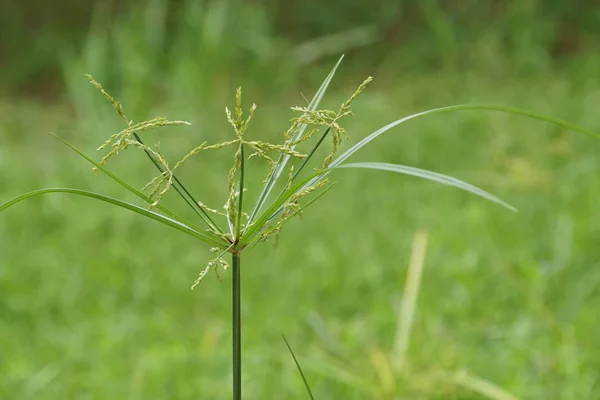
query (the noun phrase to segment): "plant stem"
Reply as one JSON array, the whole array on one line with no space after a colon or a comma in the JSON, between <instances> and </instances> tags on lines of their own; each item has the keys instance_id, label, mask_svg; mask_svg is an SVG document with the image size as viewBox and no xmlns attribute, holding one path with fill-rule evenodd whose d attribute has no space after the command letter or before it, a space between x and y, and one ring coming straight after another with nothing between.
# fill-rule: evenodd
<instances>
[{"instance_id":1,"label":"plant stem","mask_svg":"<svg viewBox=\"0 0 600 400\"><path fill-rule=\"evenodd\" d=\"M233 345L233 400L241 400L241 327L240 274L240 254L234 252L232 256L232 325L233 337L232 341Z\"/></svg>"},{"instance_id":2,"label":"plant stem","mask_svg":"<svg viewBox=\"0 0 600 400\"><path fill-rule=\"evenodd\" d=\"M244 181L244 171L245 167L244 160L244 148L243 144L240 144L240 175L239 186L238 207L234 237L239 240L240 235L242 226L243 212L243 203Z\"/></svg>"},{"instance_id":3,"label":"plant stem","mask_svg":"<svg viewBox=\"0 0 600 400\"><path fill-rule=\"evenodd\" d=\"M313 148L310 153L309 153L293 176L292 181L295 179L306 165L318 148L322 143L328 134L331 129L330 125L325 131L319 140Z\"/></svg>"},{"instance_id":4,"label":"plant stem","mask_svg":"<svg viewBox=\"0 0 600 400\"><path fill-rule=\"evenodd\" d=\"M215 223L204 209L185 187L175 175L172 175L175 181L174 188L181 197L203 220L209 227L216 232L223 233L222 229ZM164 170L161 166L147 150L143 150L160 172L163 174ZM140 144L144 144L138 134L135 131L133 134L135 138ZM183 192L188 196L187 198Z\"/></svg>"}]
</instances>

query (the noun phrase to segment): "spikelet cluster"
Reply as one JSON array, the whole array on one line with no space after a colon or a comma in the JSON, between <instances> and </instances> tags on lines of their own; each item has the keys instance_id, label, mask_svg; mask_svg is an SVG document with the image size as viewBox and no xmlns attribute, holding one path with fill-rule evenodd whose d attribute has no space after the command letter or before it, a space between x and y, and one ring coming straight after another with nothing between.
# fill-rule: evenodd
<instances>
[{"instance_id":1,"label":"spikelet cluster","mask_svg":"<svg viewBox=\"0 0 600 400\"><path fill-rule=\"evenodd\" d=\"M215 248L211 250L221 254L209 261L194 283L193 288L212 270L218 275L218 268L228 269L228 264L222 257L229 252L242 250L234 248L237 241L247 227L242 220L248 221L248 215L242 211L240 198L245 190L240 174L244 169L244 161L255 158L262 159L270 165L271 169L265 183L271 178L278 164L275 157L289 156L301 160L306 159L307 155L295 150L296 146L308 140L324 128L323 138L330 133L332 147L321 165L321 170L328 168L343 139L348 138L347 132L340 124L341 119L352 114L351 104L363 91L371 81L371 77L367 78L348 99L336 111L303 107L291 107L301 115L291 119L291 126L284 133L284 144L276 144L246 139L246 134L256 108L254 103L245 114L242 108L242 89L237 88L234 110L225 109L226 118L233 128L235 138L231 140L209 145L205 142L191 150L171 167L165 156L161 153L159 145L149 146L142 141L138 134L148 130L168 126L189 125L187 121L170 120L161 117L138 123L128 120L120 102L107 93L100 84L88 75L91 84L96 87L111 104L126 123L126 128L110 136L97 150L108 150L99 163L102 167L113 157L130 148L136 148L147 153L160 171L143 189L149 191L149 197L154 200L150 207L156 206L174 184L175 173L187 160L204 151L216 150L232 146L235 149L233 163L228 175L228 197L224 207L224 212L209 208L201 202L196 202L202 210L226 217L231 233L213 232L232 244L227 249ZM332 186L326 178L320 178L289 195L276 213L270 216L265 224L261 226L255 242L263 241L274 235L276 242L283 225L294 216L301 215L304 208L310 204ZM288 171L288 180L283 190L288 191L298 174L293 164ZM301 204L303 200L312 194L312 199ZM310 154L311 156L319 145L317 144Z\"/></svg>"}]
</instances>

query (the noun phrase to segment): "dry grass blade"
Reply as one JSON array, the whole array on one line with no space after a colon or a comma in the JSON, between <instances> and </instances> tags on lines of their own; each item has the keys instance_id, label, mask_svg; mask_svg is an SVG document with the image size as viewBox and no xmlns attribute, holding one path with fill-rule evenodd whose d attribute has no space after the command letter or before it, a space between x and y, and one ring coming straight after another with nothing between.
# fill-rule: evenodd
<instances>
[{"instance_id":1,"label":"dry grass blade","mask_svg":"<svg viewBox=\"0 0 600 400\"><path fill-rule=\"evenodd\" d=\"M402 301L398 318L398 323L394 348L393 351L395 368L401 369L406 361L406 356L409 344L417 303L418 295L420 288L423 269L428 240L428 234L425 230L417 233L414 239L413 244Z\"/></svg>"},{"instance_id":2,"label":"dry grass blade","mask_svg":"<svg viewBox=\"0 0 600 400\"><path fill-rule=\"evenodd\" d=\"M474 376L466 372L460 372L446 379L453 383L468 389L481 395L491 400L518 400L518 398L513 394L490 381L479 377Z\"/></svg>"}]
</instances>

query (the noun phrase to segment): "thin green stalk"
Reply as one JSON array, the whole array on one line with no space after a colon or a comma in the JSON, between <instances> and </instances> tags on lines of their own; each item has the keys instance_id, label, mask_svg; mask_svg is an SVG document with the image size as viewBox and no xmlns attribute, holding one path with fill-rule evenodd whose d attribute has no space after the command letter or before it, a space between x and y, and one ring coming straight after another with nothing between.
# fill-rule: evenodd
<instances>
[{"instance_id":1,"label":"thin green stalk","mask_svg":"<svg viewBox=\"0 0 600 400\"><path fill-rule=\"evenodd\" d=\"M292 181L296 178L306 165L314 154L318 148L322 143L328 134L332 127L328 127L323 134L319 140L315 145L311 151L303 161L299 168L298 169L293 176Z\"/></svg>"},{"instance_id":2,"label":"thin green stalk","mask_svg":"<svg viewBox=\"0 0 600 400\"><path fill-rule=\"evenodd\" d=\"M330 131L331 127L328 127L315 145L311 151L303 161L298 169L291 178L292 183L298 176L303 169L307 164L318 148L322 143ZM277 213L272 216L267 223L267 224L277 217L281 214L282 208ZM285 192L285 188L280 192L280 196ZM316 198L310 202L311 204ZM319 195L317 198L321 196ZM309 205L307 204L305 207Z\"/></svg>"},{"instance_id":3,"label":"thin green stalk","mask_svg":"<svg viewBox=\"0 0 600 400\"><path fill-rule=\"evenodd\" d=\"M232 255L232 322L233 340L232 338L233 350L232 356L233 362L233 400L241 400L241 323L240 278L240 254L235 252Z\"/></svg>"},{"instance_id":4,"label":"thin green stalk","mask_svg":"<svg viewBox=\"0 0 600 400\"><path fill-rule=\"evenodd\" d=\"M254 208L249 217L248 224L252 224L264 205L272 190L283 171L290 157L290 154L281 154L278 159L276 164L276 168L272 170L261 192ZM308 106L309 109L314 110L317 108L335 74L336 71L344 57L343 54L323 82ZM290 142L291 144L301 138L308 124L304 124L299 127ZM291 148L292 149L296 148L294 144Z\"/></svg>"},{"instance_id":5,"label":"thin green stalk","mask_svg":"<svg viewBox=\"0 0 600 400\"><path fill-rule=\"evenodd\" d=\"M311 400L315 400L315 399L311 390L306 377L302 369L300 364L295 355L290 345L285 336L286 335L282 335L284 341L289 351L292 356L298 370Z\"/></svg>"},{"instance_id":6,"label":"thin green stalk","mask_svg":"<svg viewBox=\"0 0 600 400\"><path fill-rule=\"evenodd\" d=\"M177 177L178 176L173 175L175 183L173 186L182 199L195 211L210 228L220 233L223 233L219 226L214 222L210 216L204 209L200 204L191 194L185 187ZM154 158L147 150L144 150L147 155L160 172L163 173L164 171L163 169ZM143 143L140 137L134 132L134 137L140 144L144 144ZM187 195L188 197L184 196Z\"/></svg>"},{"instance_id":7,"label":"thin green stalk","mask_svg":"<svg viewBox=\"0 0 600 400\"><path fill-rule=\"evenodd\" d=\"M242 214L243 210L243 202L244 180L244 169L245 165L244 160L244 148L243 144L240 144L240 175L239 188L238 207L237 218L235 230L235 240L239 239L241 231L243 216Z\"/></svg>"}]
</instances>

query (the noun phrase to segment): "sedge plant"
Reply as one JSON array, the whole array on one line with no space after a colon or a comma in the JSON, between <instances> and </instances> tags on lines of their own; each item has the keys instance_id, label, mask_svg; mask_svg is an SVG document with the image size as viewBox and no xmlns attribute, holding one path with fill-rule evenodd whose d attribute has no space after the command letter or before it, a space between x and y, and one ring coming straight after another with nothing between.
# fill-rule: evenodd
<instances>
[{"instance_id":1,"label":"sedge plant","mask_svg":"<svg viewBox=\"0 0 600 400\"><path fill-rule=\"evenodd\" d=\"M598 138L597 134L562 120L511 107L478 104L458 105L432 109L398 119L368 135L340 155L337 152L343 140L348 138L347 132L341 125L341 121L352 114L351 104L367 87L372 78L367 78L337 110L320 109L319 105L344 56L337 62L307 105L292 108L297 114L284 134L282 143L276 144L250 138L249 127L257 105L252 105L245 113L242 101L242 89L237 89L235 107L231 110L226 107L226 117L232 127L232 139L218 144L202 143L190 151L179 161L172 163L166 158L157 145L149 145L141 139L146 131L165 127L190 124L184 121L156 118L141 122L134 122L128 119L121 103L89 75L89 80L109 102L124 121L124 129L110 136L98 149L104 153L100 160L96 161L62 138L56 137L91 164L95 172L103 173L144 202L145 207L93 192L72 188L48 188L31 191L0 205L0 211L31 197L51 193L65 193L88 197L124 208L171 227L204 242L215 255L200 273L191 288L197 287L210 271L214 271L219 277L219 270L232 270L232 340L233 400L242 399L242 377L241 269L241 256L261 242L277 238L286 222L298 215L333 186L330 174L349 169L368 169L394 172L421 178L462 189L514 211L513 207L488 192L455 178L410 166L377 162L346 162L348 158L381 135L408 121L429 115L462 110L490 110L521 115L551 123ZM228 175L228 196L222 209L211 209L193 195L193 191L178 178L177 173L189 159L208 151L218 151L233 149L233 163ZM157 170L157 174L141 191L107 170L107 163L113 158L131 149L144 152ZM248 207L246 197L246 165L250 162L265 162L271 167L260 188L254 206ZM184 218L174 210L163 205L161 201L169 191L174 191L194 213L193 219ZM330 150L320 162L315 160L318 151L326 141L331 142ZM293 356L307 388L308 384L297 359Z\"/></svg>"}]
</instances>

